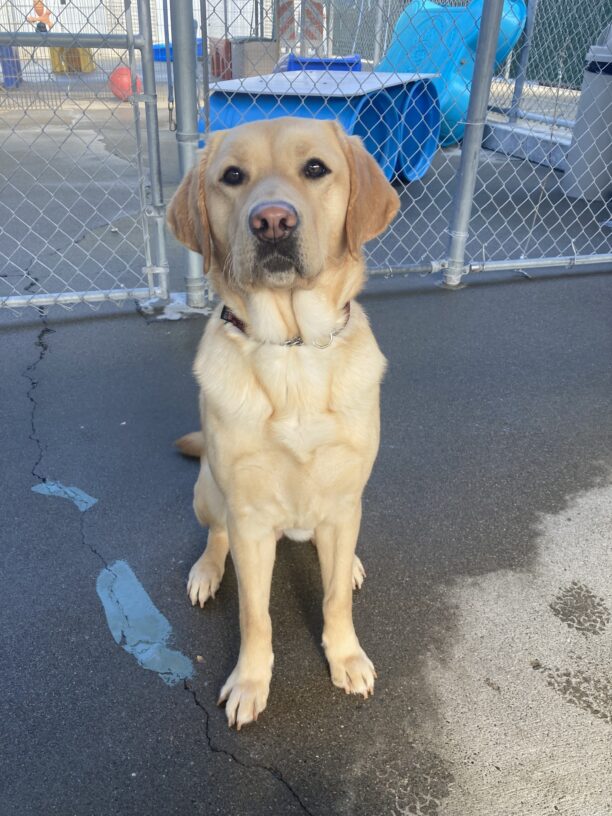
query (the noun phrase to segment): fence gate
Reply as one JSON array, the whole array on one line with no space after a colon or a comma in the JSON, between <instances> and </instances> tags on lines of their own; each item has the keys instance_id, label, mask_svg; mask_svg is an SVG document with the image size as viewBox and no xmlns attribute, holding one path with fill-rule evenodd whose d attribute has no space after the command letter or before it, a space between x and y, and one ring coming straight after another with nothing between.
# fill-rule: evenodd
<instances>
[{"instance_id":1,"label":"fence gate","mask_svg":"<svg viewBox=\"0 0 612 816\"><path fill-rule=\"evenodd\" d=\"M150 12L146 0L139 0L137 10L121 0L44 0L9 0L0 6L0 58L3 84L0 96L0 307L47 306L166 297L167 265L163 226L163 206Z\"/></svg>"}]
</instances>

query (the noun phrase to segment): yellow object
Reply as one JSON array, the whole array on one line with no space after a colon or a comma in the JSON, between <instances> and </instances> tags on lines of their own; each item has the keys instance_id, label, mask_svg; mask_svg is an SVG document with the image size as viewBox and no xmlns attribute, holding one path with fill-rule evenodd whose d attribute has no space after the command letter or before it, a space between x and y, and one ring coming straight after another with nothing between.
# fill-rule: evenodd
<instances>
[{"instance_id":1,"label":"yellow object","mask_svg":"<svg viewBox=\"0 0 612 816\"><path fill-rule=\"evenodd\" d=\"M55 73L89 73L95 71L95 64L93 60L91 50L87 48L50 48L51 70Z\"/></svg>"}]
</instances>

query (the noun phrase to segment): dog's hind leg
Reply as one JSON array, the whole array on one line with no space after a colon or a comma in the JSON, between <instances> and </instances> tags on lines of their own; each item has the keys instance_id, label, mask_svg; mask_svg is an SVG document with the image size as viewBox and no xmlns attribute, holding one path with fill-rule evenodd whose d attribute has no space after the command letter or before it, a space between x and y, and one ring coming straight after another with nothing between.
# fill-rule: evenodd
<instances>
[{"instance_id":1,"label":"dog's hind leg","mask_svg":"<svg viewBox=\"0 0 612 816\"><path fill-rule=\"evenodd\" d=\"M199 476L194 489L194 510L199 522L204 526L209 525L207 544L204 552L191 568L188 579L187 590L192 605L199 604L201 608L209 598L214 598L224 574L226 558L229 550L228 536L225 521L225 503L222 495L212 476L207 462L203 457Z\"/></svg>"},{"instance_id":2,"label":"dog's hind leg","mask_svg":"<svg viewBox=\"0 0 612 816\"><path fill-rule=\"evenodd\" d=\"M360 590L367 575L364 567L359 557L355 554L353 558L352 571L352 584L353 590ZM313 537L312 542L316 550L316 542Z\"/></svg>"}]
</instances>

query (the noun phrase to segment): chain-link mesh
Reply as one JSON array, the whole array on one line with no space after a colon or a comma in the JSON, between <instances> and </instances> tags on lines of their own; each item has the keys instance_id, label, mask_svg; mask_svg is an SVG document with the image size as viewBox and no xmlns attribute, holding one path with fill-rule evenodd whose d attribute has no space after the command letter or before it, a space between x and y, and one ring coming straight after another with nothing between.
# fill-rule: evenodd
<instances>
[{"instance_id":1,"label":"chain-link mesh","mask_svg":"<svg viewBox=\"0 0 612 816\"><path fill-rule=\"evenodd\" d=\"M516 205L492 241L486 238L495 219L495 213L487 212L486 203L493 195L495 181L480 174L476 195L477 208L472 222L470 248L472 257L505 258L573 256L611 253L612 239L610 203L612 194L612 78L604 77L603 66L591 66L602 85L601 92L591 96L589 77L585 70L589 50L612 19L612 2L593 3L582 0L530 0L530 12L534 17L529 39L524 35L507 66L506 76L496 77L492 85L490 122L484 144L495 147L497 176L513 175L517 190L509 199ZM567 183L577 173L581 180L577 185ZM586 129L590 135L586 140L576 140ZM522 73L520 63L522 49L525 66Z\"/></svg>"},{"instance_id":2,"label":"chain-link mesh","mask_svg":"<svg viewBox=\"0 0 612 816\"><path fill-rule=\"evenodd\" d=\"M485 0L281 0L194 0L192 11L196 38L200 135L253 119L289 115L339 119L348 131L360 135L401 194L402 210L390 230L367 247L371 269L443 268L448 250L448 225L457 199L457 178ZM27 0L10 0L0 7L0 66L2 73L0 140L2 191L0 202L0 305L49 292L56 302L69 302L72 293L86 293L82 300L119 299L131 291L143 292L152 280L144 271L164 266L149 237L151 209L158 239L163 211L160 196L151 208L140 127L140 102L149 99L139 80L148 51L134 49L131 34L139 29L136 13L122 0L55 0L30 6ZM612 18L612 0L504 0L497 43L488 114L480 151L465 263L574 257L601 258L612 254L610 223L612 106L607 39L592 60L590 49ZM161 107L168 108L169 128L174 129L172 32L168 24L168 0L151 0L152 54ZM19 41L20 33L41 31L41 25L53 34L63 31L82 38L56 47L39 39L35 45ZM121 37L119 43L84 44L83 36ZM117 67L128 74L117 81Z\"/></svg>"},{"instance_id":3,"label":"chain-link mesh","mask_svg":"<svg viewBox=\"0 0 612 816\"><path fill-rule=\"evenodd\" d=\"M453 204L484 0L411 0L238 0L207 0L204 42L208 42L209 99L202 100L201 130L226 127L254 119L288 114L340 119L351 132L359 133L402 194L402 210L390 231L367 247L370 268L416 267L434 259L444 262L448 241L448 224ZM612 103L608 100L588 129L598 141L584 158L585 140L570 150L579 108L584 67L588 49L612 19L612 1L528 0L506 0L503 6L486 128L482 145L467 246L467 261L569 257L612 253L610 222L610 170L604 166L612 131ZM590 185L567 181L570 171L589 174L577 159L585 159L600 177ZM196 2L193 13L202 37L201 5ZM360 72L350 75L340 70L358 65ZM437 75L425 81L409 74ZM321 69L323 73L303 74L303 69ZM590 104L603 106L601 94Z\"/></svg>"},{"instance_id":4,"label":"chain-link mesh","mask_svg":"<svg viewBox=\"0 0 612 816\"><path fill-rule=\"evenodd\" d=\"M155 288L153 277L146 272L154 269L146 208L150 206L148 180L140 126L141 70L140 59L130 46L128 35L139 30L135 12L127 16L121 0L77 4L67 0L32 4L24 0L10 0L0 6L0 61L2 85L0 92L0 306L71 304L143 296ZM101 47L100 35L122 41L117 48ZM41 37L57 43L57 35L64 35L63 45L40 46ZM31 37L33 31L37 44L24 45L23 33ZM91 46L81 45L88 36Z\"/></svg>"}]
</instances>

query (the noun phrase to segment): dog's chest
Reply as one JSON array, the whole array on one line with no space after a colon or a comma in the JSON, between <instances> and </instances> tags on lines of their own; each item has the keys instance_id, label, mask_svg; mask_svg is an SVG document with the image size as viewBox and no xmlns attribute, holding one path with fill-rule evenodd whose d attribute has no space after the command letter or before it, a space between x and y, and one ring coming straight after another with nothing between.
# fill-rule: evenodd
<instances>
[{"instance_id":1,"label":"dog's chest","mask_svg":"<svg viewBox=\"0 0 612 816\"><path fill-rule=\"evenodd\" d=\"M311 460L315 452L319 452L327 445L333 445L338 443L338 433L337 423L334 417L321 414L303 413L297 416L272 420L269 425L270 433L276 443L284 449L299 462L306 463Z\"/></svg>"},{"instance_id":2,"label":"dog's chest","mask_svg":"<svg viewBox=\"0 0 612 816\"><path fill-rule=\"evenodd\" d=\"M336 445L342 436L344 418L334 399L337 374L320 350L305 350L293 360L286 355L277 359L273 365L262 366L258 372L258 376L270 401L272 412L267 423L267 430L273 442L280 446L301 462L309 460L316 451L327 445Z\"/></svg>"}]
</instances>

